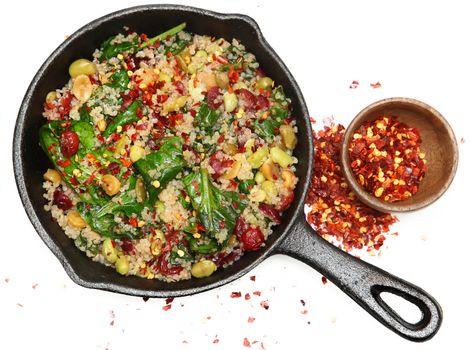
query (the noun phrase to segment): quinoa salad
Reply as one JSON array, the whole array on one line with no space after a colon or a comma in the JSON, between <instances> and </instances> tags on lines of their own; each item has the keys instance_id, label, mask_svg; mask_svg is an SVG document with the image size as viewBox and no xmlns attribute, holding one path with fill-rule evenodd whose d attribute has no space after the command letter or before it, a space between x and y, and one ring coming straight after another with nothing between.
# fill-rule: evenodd
<instances>
[{"instance_id":1,"label":"quinoa salad","mask_svg":"<svg viewBox=\"0 0 470 350\"><path fill-rule=\"evenodd\" d=\"M274 226L281 222L283 213L293 202L296 183L295 166L297 159L292 155L297 143L295 120L291 114L290 101L280 86L264 73L253 55L238 41L188 33L183 23L151 38L124 28L122 33L108 39L94 52L91 60L79 58L69 65L70 80L62 88L49 92L45 98L43 114L47 122L39 129L40 145L52 163L44 175L45 209L72 240L91 260L113 267L120 274L170 282L205 277L241 258L245 251L254 251L263 247Z\"/></svg>"}]
</instances>

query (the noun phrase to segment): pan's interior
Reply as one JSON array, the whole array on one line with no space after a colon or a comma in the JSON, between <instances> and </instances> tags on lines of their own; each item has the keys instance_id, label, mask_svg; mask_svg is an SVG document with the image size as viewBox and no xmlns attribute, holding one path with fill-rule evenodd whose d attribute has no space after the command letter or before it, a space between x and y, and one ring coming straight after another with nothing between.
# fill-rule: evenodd
<instances>
[{"instance_id":1,"label":"pan's interior","mask_svg":"<svg viewBox=\"0 0 470 350\"><path fill-rule=\"evenodd\" d=\"M81 285L136 295L163 296L191 294L229 282L247 272L265 257L274 248L275 244L293 221L298 213L303 213L303 200L308 184L307 178L312 157L311 132L308 114L303 98L294 80L284 65L260 35L256 24L249 18L244 16L215 14L207 11L178 6L146 6L121 11L97 20L82 28L73 35L52 54L35 77L25 98L18 120L14 144L15 169L20 193L31 220L41 237L64 265L70 276ZM187 31L230 39L237 38L256 56L264 70L278 83L283 85L287 94L292 100L293 112L297 119L299 141L295 154L299 161L296 172L300 179L296 192L296 201L284 214L283 223L277 227L264 248L256 252L248 252L238 261L228 268L219 270L209 278L171 283L166 283L134 277L124 277L119 275L112 269L93 262L82 253L43 209L42 173L51 165L38 144L38 129L45 122L42 116L43 102L47 92L64 85L68 79L68 66L75 58L90 58L92 53L105 39L122 31L124 25L137 32L144 32L150 37L184 21L187 22Z\"/></svg>"}]
</instances>

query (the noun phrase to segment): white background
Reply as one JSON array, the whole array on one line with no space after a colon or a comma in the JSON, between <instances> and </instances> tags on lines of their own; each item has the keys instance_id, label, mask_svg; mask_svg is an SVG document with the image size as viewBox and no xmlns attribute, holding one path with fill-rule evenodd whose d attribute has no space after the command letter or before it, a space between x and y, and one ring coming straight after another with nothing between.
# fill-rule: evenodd
<instances>
[{"instance_id":1,"label":"white background","mask_svg":"<svg viewBox=\"0 0 470 350\"><path fill-rule=\"evenodd\" d=\"M171 310L163 312L164 300L154 299L145 302L140 298L87 289L75 285L66 275L58 261L42 242L27 218L16 190L11 159L11 143L16 116L28 84L46 57L70 34L93 19L119 9L139 4L135 1L66 2L62 1L15 2L3 7L0 16L2 38L0 59L1 147L2 154L0 216L3 227L0 236L0 349L212 349L243 349L244 336L253 343L251 348L280 349L328 348L375 349L442 349L452 343L456 349L468 349L468 316L470 312L468 292L469 206L469 170L470 115L468 106L470 75L469 33L470 23L464 1L346 1L280 2L255 0L249 1L174 1L222 12L239 12L253 17L259 24L266 38L290 69L302 89L312 117L319 120L332 116L346 124L357 112L370 103L383 97L404 96L418 98L438 109L450 122L458 139L467 138L467 143L459 143L460 161L457 175L449 191L432 206L411 214L399 216L401 222L392 228L400 234L387 238L382 254L367 260L429 291L442 304L444 320L441 330L432 340L422 344L415 344L402 339L378 323L331 283L323 285L319 274L304 264L284 256L273 257L236 282L216 290L175 300ZM251 300L229 298L233 290L251 294ZM267 311L259 305L261 300L269 300L270 307ZM360 83L354 91L348 87L354 79ZM369 85L379 81L383 88L373 89ZM255 317L254 322L248 324L247 317ZM260 298L251 293L257 290L261 292ZM248 278L256 274L255 283Z\"/></svg>"}]
</instances>

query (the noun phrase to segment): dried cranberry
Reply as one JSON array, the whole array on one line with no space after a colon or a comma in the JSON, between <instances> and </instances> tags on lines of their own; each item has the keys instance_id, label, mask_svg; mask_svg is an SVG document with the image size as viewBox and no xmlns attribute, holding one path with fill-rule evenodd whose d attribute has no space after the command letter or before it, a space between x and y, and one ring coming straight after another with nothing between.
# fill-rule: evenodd
<instances>
[{"instance_id":1,"label":"dried cranberry","mask_svg":"<svg viewBox=\"0 0 470 350\"><path fill-rule=\"evenodd\" d=\"M121 247L124 253L125 252L126 254L130 254L134 251L134 247L131 239L125 238L121 240Z\"/></svg>"},{"instance_id":2,"label":"dried cranberry","mask_svg":"<svg viewBox=\"0 0 470 350\"><path fill-rule=\"evenodd\" d=\"M56 189L53 194L53 204L57 206L60 209L64 211L70 209L72 206L72 201L62 190L58 189Z\"/></svg>"},{"instance_id":3,"label":"dried cranberry","mask_svg":"<svg viewBox=\"0 0 470 350\"><path fill-rule=\"evenodd\" d=\"M181 80L176 80L178 81L173 82L173 86L174 85L177 92L182 95L185 95L185 89L184 85Z\"/></svg>"},{"instance_id":4,"label":"dried cranberry","mask_svg":"<svg viewBox=\"0 0 470 350\"><path fill-rule=\"evenodd\" d=\"M258 95L256 98L256 109L259 110L265 109L269 107L269 99L262 95Z\"/></svg>"},{"instance_id":5,"label":"dried cranberry","mask_svg":"<svg viewBox=\"0 0 470 350\"><path fill-rule=\"evenodd\" d=\"M239 217L236 222L235 225L233 233L240 239L240 238L244 232L245 233L250 227L250 225L242 218L244 217Z\"/></svg>"},{"instance_id":6,"label":"dried cranberry","mask_svg":"<svg viewBox=\"0 0 470 350\"><path fill-rule=\"evenodd\" d=\"M218 87L211 87L207 92L207 103L210 108L215 110L216 109L222 104L222 101L221 98L219 102L215 102L215 100L219 98L221 94L220 95L220 91Z\"/></svg>"},{"instance_id":7,"label":"dried cranberry","mask_svg":"<svg viewBox=\"0 0 470 350\"><path fill-rule=\"evenodd\" d=\"M273 207L272 206L265 203L260 203L259 206L260 211L267 217L277 224L280 224L281 220L279 211L277 210Z\"/></svg>"},{"instance_id":8,"label":"dried cranberry","mask_svg":"<svg viewBox=\"0 0 470 350\"><path fill-rule=\"evenodd\" d=\"M244 108L248 110L252 110L255 109L257 103L257 99L255 95L248 90L243 88L241 89L235 90L236 95L241 99L241 102Z\"/></svg>"},{"instance_id":9,"label":"dried cranberry","mask_svg":"<svg viewBox=\"0 0 470 350\"><path fill-rule=\"evenodd\" d=\"M227 159L223 153L219 151L215 153L210 157L209 162L210 165L214 171L212 175L213 179L217 179L224 174L227 169L233 164L233 160Z\"/></svg>"},{"instance_id":10,"label":"dried cranberry","mask_svg":"<svg viewBox=\"0 0 470 350\"><path fill-rule=\"evenodd\" d=\"M76 132L69 130L67 130L62 133L60 140L60 148L62 153L64 157L70 157L76 154L78 150L79 146L79 140L78 136Z\"/></svg>"},{"instance_id":11,"label":"dried cranberry","mask_svg":"<svg viewBox=\"0 0 470 350\"><path fill-rule=\"evenodd\" d=\"M282 212L289 208L294 199L294 192L291 190L289 190L285 195L281 196L279 204L276 207L276 209Z\"/></svg>"},{"instance_id":12,"label":"dried cranberry","mask_svg":"<svg viewBox=\"0 0 470 350\"><path fill-rule=\"evenodd\" d=\"M247 231L243 233L240 239L244 250L256 250L260 248L264 241L264 236L260 228L258 227L252 228L254 227L250 227Z\"/></svg>"},{"instance_id":13,"label":"dried cranberry","mask_svg":"<svg viewBox=\"0 0 470 350\"><path fill-rule=\"evenodd\" d=\"M120 167L119 163L115 162L111 162L107 167L107 169L111 174L115 175L119 173L120 171Z\"/></svg>"}]
</instances>

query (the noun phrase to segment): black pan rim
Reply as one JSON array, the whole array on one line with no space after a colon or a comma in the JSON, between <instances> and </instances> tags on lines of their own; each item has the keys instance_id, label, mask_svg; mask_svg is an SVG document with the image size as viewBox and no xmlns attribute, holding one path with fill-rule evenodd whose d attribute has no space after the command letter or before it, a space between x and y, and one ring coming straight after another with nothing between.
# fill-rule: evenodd
<instances>
[{"instance_id":1,"label":"black pan rim","mask_svg":"<svg viewBox=\"0 0 470 350\"><path fill-rule=\"evenodd\" d=\"M304 217L304 201L307 193L312 171L313 147L313 139L310 123L308 123L307 138L308 149L302 151L307 153L308 164L306 177L301 193L296 198L292 215L284 230L252 263L230 275L215 282L196 287L176 290L145 290L120 285L106 281L97 281L86 279L77 272L73 267L58 245L52 240L40 221L35 208L28 195L24 176L23 147L24 138L23 134L27 110L39 80L46 72L53 60L72 43L86 32L96 30L101 24L113 19L144 11L180 11L212 17L221 21L234 20L240 20L253 29L261 46L273 59L290 82L299 101L301 114L296 117L308 120L309 116L307 107L299 86L286 66L265 39L257 23L250 16L239 14L225 14L199 8L182 5L141 5L120 10L101 17L83 26L57 47L41 66L28 88L19 111L14 131L13 148L12 156L16 183L23 205L28 216L35 229L41 238L62 264L66 272L75 283L84 287L103 290L136 296L159 297L175 297L195 294L221 286L236 280L250 271L268 257L276 253L276 247L289 232L298 217Z\"/></svg>"}]
</instances>

